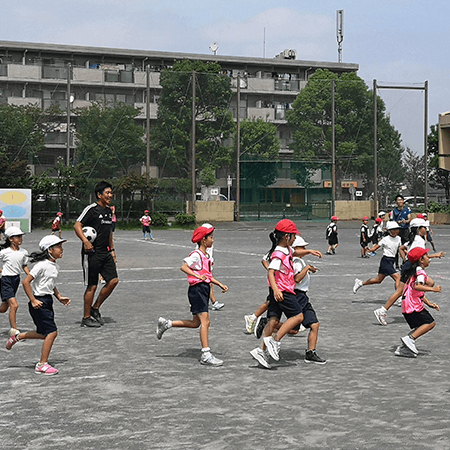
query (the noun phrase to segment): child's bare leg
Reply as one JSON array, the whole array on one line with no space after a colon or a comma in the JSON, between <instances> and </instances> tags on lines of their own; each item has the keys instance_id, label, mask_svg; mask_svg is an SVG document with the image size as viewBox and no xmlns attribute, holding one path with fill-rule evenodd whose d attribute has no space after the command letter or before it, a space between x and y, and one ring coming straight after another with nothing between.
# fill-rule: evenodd
<instances>
[{"instance_id":1,"label":"child's bare leg","mask_svg":"<svg viewBox=\"0 0 450 450\"><path fill-rule=\"evenodd\" d=\"M50 352L54 342L57 336L57 331L55 331L45 336L43 345L42 346L41 356L40 363L43 364L48 362Z\"/></svg>"},{"instance_id":2,"label":"child's bare leg","mask_svg":"<svg viewBox=\"0 0 450 450\"><path fill-rule=\"evenodd\" d=\"M384 280L385 276L385 275L379 273L377 277L369 279L363 282L363 286L365 286L375 284L379 284Z\"/></svg>"},{"instance_id":3,"label":"child's bare leg","mask_svg":"<svg viewBox=\"0 0 450 450\"><path fill-rule=\"evenodd\" d=\"M14 298L10 298L7 302L9 305L9 320L11 328L13 328L17 329L16 314L17 316L18 304L16 298L12 297Z\"/></svg>"},{"instance_id":4,"label":"child's bare leg","mask_svg":"<svg viewBox=\"0 0 450 450\"><path fill-rule=\"evenodd\" d=\"M395 303L397 299L401 297L402 293L403 293L404 283L403 283L399 281L398 286L395 292L391 296L383 307L387 310Z\"/></svg>"},{"instance_id":5,"label":"child's bare leg","mask_svg":"<svg viewBox=\"0 0 450 450\"><path fill-rule=\"evenodd\" d=\"M401 279L400 275L397 273L393 273L395 274L390 275L393 280L394 280L395 284L396 291L399 287L400 279Z\"/></svg>"},{"instance_id":6,"label":"child's bare leg","mask_svg":"<svg viewBox=\"0 0 450 450\"><path fill-rule=\"evenodd\" d=\"M254 314L257 317L261 316L263 314L268 310L269 303L270 302L266 301L258 307Z\"/></svg>"},{"instance_id":7,"label":"child's bare leg","mask_svg":"<svg viewBox=\"0 0 450 450\"><path fill-rule=\"evenodd\" d=\"M317 322L310 325L310 331L308 337L308 350L312 350L316 349L317 343L318 341L319 323Z\"/></svg>"},{"instance_id":8,"label":"child's bare leg","mask_svg":"<svg viewBox=\"0 0 450 450\"><path fill-rule=\"evenodd\" d=\"M216 300L213 288L213 284L211 282L210 289L210 298L212 303L214 304L216 301Z\"/></svg>"},{"instance_id":9,"label":"child's bare leg","mask_svg":"<svg viewBox=\"0 0 450 450\"><path fill-rule=\"evenodd\" d=\"M422 325L415 330L414 331L411 335L414 339L416 339L428 332L432 330L435 327L436 323L434 322L430 324L426 324Z\"/></svg>"},{"instance_id":10,"label":"child's bare leg","mask_svg":"<svg viewBox=\"0 0 450 450\"><path fill-rule=\"evenodd\" d=\"M192 320L184 319L186 320L176 320L172 321L172 327L191 328L197 328L201 325L200 319L198 315L194 315Z\"/></svg>"},{"instance_id":11,"label":"child's bare leg","mask_svg":"<svg viewBox=\"0 0 450 450\"><path fill-rule=\"evenodd\" d=\"M277 333L274 338L275 340L280 341L284 336L286 334L292 329L303 322L304 318L303 314L301 313L297 315L292 317L285 321L277 332Z\"/></svg>"},{"instance_id":12,"label":"child's bare leg","mask_svg":"<svg viewBox=\"0 0 450 450\"><path fill-rule=\"evenodd\" d=\"M208 340L209 333L210 321L209 317L209 313L205 312L197 314L201 323L200 333L200 337L202 348L208 348L209 346L209 338Z\"/></svg>"},{"instance_id":13,"label":"child's bare leg","mask_svg":"<svg viewBox=\"0 0 450 450\"><path fill-rule=\"evenodd\" d=\"M9 303L6 301L2 301L0 305L0 313L4 313L8 310L9 306Z\"/></svg>"}]
</instances>

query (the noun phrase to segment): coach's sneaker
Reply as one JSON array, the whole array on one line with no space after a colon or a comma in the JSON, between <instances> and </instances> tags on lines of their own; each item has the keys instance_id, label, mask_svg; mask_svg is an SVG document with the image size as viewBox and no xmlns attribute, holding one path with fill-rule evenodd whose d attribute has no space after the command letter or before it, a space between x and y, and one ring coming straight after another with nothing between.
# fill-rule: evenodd
<instances>
[{"instance_id":1,"label":"coach's sneaker","mask_svg":"<svg viewBox=\"0 0 450 450\"><path fill-rule=\"evenodd\" d=\"M415 344L415 339L408 335L403 337L402 336L401 340L406 347L412 352L417 355L418 353L418 351Z\"/></svg>"},{"instance_id":2,"label":"coach's sneaker","mask_svg":"<svg viewBox=\"0 0 450 450\"><path fill-rule=\"evenodd\" d=\"M50 375L54 375L58 373L58 369L55 368L51 366L47 363L42 364L38 363L37 363L35 367L35 373L39 374Z\"/></svg>"},{"instance_id":3,"label":"coach's sneaker","mask_svg":"<svg viewBox=\"0 0 450 450\"><path fill-rule=\"evenodd\" d=\"M221 303L217 301L213 303L211 307L211 310L219 310L223 308L225 306L224 303Z\"/></svg>"},{"instance_id":4,"label":"coach's sneaker","mask_svg":"<svg viewBox=\"0 0 450 450\"><path fill-rule=\"evenodd\" d=\"M160 340L162 337L163 333L169 329L172 325L172 321L168 320L161 317L158 320L157 324L157 328L156 335L158 340Z\"/></svg>"},{"instance_id":5,"label":"coach's sneaker","mask_svg":"<svg viewBox=\"0 0 450 450\"><path fill-rule=\"evenodd\" d=\"M6 345L6 349L10 351L13 346L13 345L19 341L18 336L19 335L13 335L8 338Z\"/></svg>"},{"instance_id":6,"label":"coach's sneaker","mask_svg":"<svg viewBox=\"0 0 450 450\"><path fill-rule=\"evenodd\" d=\"M215 357L209 352L207 353L202 354L200 361L201 365L221 366L223 365L223 361Z\"/></svg>"},{"instance_id":7,"label":"coach's sneaker","mask_svg":"<svg viewBox=\"0 0 450 450\"><path fill-rule=\"evenodd\" d=\"M281 343L280 342L275 340L272 336L268 336L270 337L264 337L264 342L270 355L274 360L278 361L279 359L279 355Z\"/></svg>"},{"instance_id":8,"label":"coach's sneaker","mask_svg":"<svg viewBox=\"0 0 450 450\"><path fill-rule=\"evenodd\" d=\"M9 331L9 335L10 337L13 336L20 334L20 331L12 327Z\"/></svg>"},{"instance_id":9,"label":"coach's sneaker","mask_svg":"<svg viewBox=\"0 0 450 450\"><path fill-rule=\"evenodd\" d=\"M257 318L254 314L250 314L252 315L245 315L244 317L246 329L247 333L252 334L254 331L254 329Z\"/></svg>"},{"instance_id":10,"label":"coach's sneaker","mask_svg":"<svg viewBox=\"0 0 450 450\"><path fill-rule=\"evenodd\" d=\"M356 277L355 282L353 288L353 293L356 294L356 293L363 285L363 281L357 278Z\"/></svg>"},{"instance_id":11,"label":"coach's sneaker","mask_svg":"<svg viewBox=\"0 0 450 450\"><path fill-rule=\"evenodd\" d=\"M387 316L386 314L387 310L383 307L380 308L375 310L374 309L374 314L378 322L382 325L387 326L386 318Z\"/></svg>"},{"instance_id":12,"label":"coach's sneaker","mask_svg":"<svg viewBox=\"0 0 450 450\"><path fill-rule=\"evenodd\" d=\"M271 370L271 366L269 362L269 355L267 351L265 351L258 347L250 351L251 356L256 360L264 367Z\"/></svg>"},{"instance_id":13,"label":"coach's sneaker","mask_svg":"<svg viewBox=\"0 0 450 450\"><path fill-rule=\"evenodd\" d=\"M102 326L98 321L93 318L89 316L90 317L84 318L82 319L81 324L82 327L87 327L98 328Z\"/></svg>"},{"instance_id":14,"label":"coach's sneaker","mask_svg":"<svg viewBox=\"0 0 450 450\"><path fill-rule=\"evenodd\" d=\"M260 339L262 335L264 329L267 324L268 320L267 318L260 316L259 316L256 321L254 328L254 334L257 339Z\"/></svg>"},{"instance_id":15,"label":"coach's sneaker","mask_svg":"<svg viewBox=\"0 0 450 450\"><path fill-rule=\"evenodd\" d=\"M90 313L91 317L95 320L101 325L104 325L105 321L104 320L101 316L99 309L97 309L91 308Z\"/></svg>"},{"instance_id":16,"label":"coach's sneaker","mask_svg":"<svg viewBox=\"0 0 450 450\"><path fill-rule=\"evenodd\" d=\"M318 354L317 354L315 349L311 350L309 350L305 352L305 356L304 361L307 363L311 363L320 364L322 365L327 363L327 360L322 359Z\"/></svg>"},{"instance_id":17,"label":"coach's sneaker","mask_svg":"<svg viewBox=\"0 0 450 450\"><path fill-rule=\"evenodd\" d=\"M417 356L416 354L411 351L403 344L399 346L395 349L394 355L397 356L413 358L416 358Z\"/></svg>"}]
</instances>

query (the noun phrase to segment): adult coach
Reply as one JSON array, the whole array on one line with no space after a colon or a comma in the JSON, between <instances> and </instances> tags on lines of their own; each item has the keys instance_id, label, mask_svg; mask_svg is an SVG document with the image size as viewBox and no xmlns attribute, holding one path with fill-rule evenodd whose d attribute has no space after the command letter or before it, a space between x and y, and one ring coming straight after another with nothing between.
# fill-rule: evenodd
<instances>
[{"instance_id":1,"label":"adult coach","mask_svg":"<svg viewBox=\"0 0 450 450\"><path fill-rule=\"evenodd\" d=\"M397 205L392 211L389 219L398 223L400 227L400 231L399 235L401 239L403 245L408 239L409 225L412 219L411 214L412 212L410 208L404 205L405 199L400 193L396 198Z\"/></svg>"},{"instance_id":2,"label":"adult coach","mask_svg":"<svg viewBox=\"0 0 450 450\"><path fill-rule=\"evenodd\" d=\"M74 226L75 233L83 243L82 252L82 261L85 283L87 287L84 296L84 314L80 326L93 327L101 327L104 323L99 310L103 303L110 295L119 282L116 267L116 257L113 243L112 222L112 211L109 206L113 195L112 190L112 184L102 180L95 188L97 202L86 207L78 218ZM93 244L86 238L83 232L84 226L90 226L96 230L97 236ZM100 291L95 303L93 303L100 273L106 283Z\"/></svg>"}]
</instances>

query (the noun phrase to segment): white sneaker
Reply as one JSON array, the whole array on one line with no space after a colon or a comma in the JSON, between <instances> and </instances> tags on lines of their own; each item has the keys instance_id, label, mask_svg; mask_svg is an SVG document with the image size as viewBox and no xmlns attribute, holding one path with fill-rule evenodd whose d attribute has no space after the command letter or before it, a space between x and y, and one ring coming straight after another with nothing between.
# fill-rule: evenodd
<instances>
[{"instance_id":1,"label":"white sneaker","mask_svg":"<svg viewBox=\"0 0 450 450\"><path fill-rule=\"evenodd\" d=\"M216 302L212 304L211 309L212 310L218 310L222 309L225 305L224 304L217 301Z\"/></svg>"},{"instance_id":2,"label":"white sneaker","mask_svg":"<svg viewBox=\"0 0 450 450\"><path fill-rule=\"evenodd\" d=\"M387 318L386 312L383 308L379 308L379 309L374 310L374 314L380 324L386 326L388 325L386 321L386 316Z\"/></svg>"},{"instance_id":3,"label":"white sneaker","mask_svg":"<svg viewBox=\"0 0 450 450\"><path fill-rule=\"evenodd\" d=\"M353 288L353 293L356 294L356 293L363 285L363 281L357 278L356 277L355 282Z\"/></svg>"},{"instance_id":4,"label":"white sneaker","mask_svg":"<svg viewBox=\"0 0 450 450\"><path fill-rule=\"evenodd\" d=\"M417 355L418 353L418 351L415 344L415 339L408 335L403 337L402 336L401 340L406 347L412 352Z\"/></svg>"},{"instance_id":5,"label":"white sneaker","mask_svg":"<svg viewBox=\"0 0 450 450\"><path fill-rule=\"evenodd\" d=\"M211 354L207 357L206 358L204 354L202 354L200 361L200 362L202 365L221 366L223 365L223 361L215 357Z\"/></svg>"},{"instance_id":6,"label":"white sneaker","mask_svg":"<svg viewBox=\"0 0 450 450\"><path fill-rule=\"evenodd\" d=\"M253 334L255 325L257 319L253 314L251 315L245 315L244 317L246 329L247 333L252 334Z\"/></svg>"},{"instance_id":7,"label":"white sneaker","mask_svg":"<svg viewBox=\"0 0 450 450\"><path fill-rule=\"evenodd\" d=\"M15 336L21 333L20 332L20 331L14 328L10 328L9 333L9 335L10 337Z\"/></svg>"},{"instance_id":8,"label":"white sneaker","mask_svg":"<svg viewBox=\"0 0 450 450\"><path fill-rule=\"evenodd\" d=\"M275 340L272 336L268 336L270 337L264 337L264 342L270 355L274 360L278 361L279 359L280 346L281 344L280 342Z\"/></svg>"},{"instance_id":9,"label":"white sneaker","mask_svg":"<svg viewBox=\"0 0 450 450\"><path fill-rule=\"evenodd\" d=\"M260 364L266 368L271 369L271 366L269 362L269 356L266 351L265 351L258 347L258 348L253 349L250 353L254 359L258 361L259 363Z\"/></svg>"},{"instance_id":10,"label":"white sneaker","mask_svg":"<svg viewBox=\"0 0 450 450\"><path fill-rule=\"evenodd\" d=\"M394 353L395 356L407 357L412 358L416 358L417 356L416 354L411 351L403 344L399 346L398 346Z\"/></svg>"},{"instance_id":11,"label":"white sneaker","mask_svg":"<svg viewBox=\"0 0 450 450\"><path fill-rule=\"evenodd\" d=\"M169 329L169 320L168 320L161 317L158 319L157 326L157 333L156 331L157 338L159 341L162 337L163 333Z\"/></svg>"}]
</instances>

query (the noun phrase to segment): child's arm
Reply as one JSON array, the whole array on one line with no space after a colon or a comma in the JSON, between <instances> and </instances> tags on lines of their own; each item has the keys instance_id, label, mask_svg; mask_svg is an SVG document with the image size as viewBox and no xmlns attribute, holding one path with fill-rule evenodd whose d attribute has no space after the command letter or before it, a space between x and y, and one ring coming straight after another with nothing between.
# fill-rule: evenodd
<instances>
[{"instance_id":1,"label":"child's arm","mask_svg":"<svg viewBox=\"0 0 450 450\"><path fill-rule=\"evenodd\" d=\"M407 254L406 245L401 245L403 246L400 246L399 251L400 257L401 255L402 260L405 260L406 254Z\"/></svg>"},{"instance_id":2,"label":"child's arm","mask_svg":"<svg viewBox=\"0 0 450 450\"><path fill-rule=\"evenodd\" d=\"M283 295L276 283L274 273L275 275L275 270L273 269L269 269L268 279L271 287L274 293L274 297L277 302L279 302L283 300Z\"/></svg>"},{"instance_id":3,"label":"child's arm","mask_svg":"<svg viewBox=\"0 0 450 450\"><path fill-rule=\"evenodd\" d=\"M181 266L180 270L186 274L190 276L194 277L203 281L205 281L207 277L205 276L207 275L199 275L192 270L186 262Z\"/></svg>"},{"instance_id":4,"label":"child's arm","mask_svg":"<svg viewBox=\"0 0 450 450\"><path fill-rule=\"evenodd\" d=\"M228 291L228 287L225 285L224 285L217 280L215 278L211 277L211 283L212 283L218 286L222 289L222 293L224 293Z\"/></svg>"},{"instance_id":5,"label":"child's arm","mask_svg":"<svg viewBox=\"0 0 450 450\"><path fill-rule=\"evenodd\" d=\"M26 278L24 279L22 283L24 290L30 301L34 309L39 309L42 305L43 303L35 298L32 291L31 286L31 282L32 282L34 278L31 274L27 274Z\"/></svg>"},{"instance_id":6,"label":"child's arm","mask_svg":"<svg viewBox=\"0 0 450 450\"><path fill-rule=\"evenodd\" d=\"M306 265L301 271L297 273L294 277L295 282L298 283L306 276L309 271L313 273L314 273L319 269L311 265Z\"/></svg>"},{"instance_id":7,"label":"child's arm","mask_svg":"<svg viewBox=\"0 0 450 450\"><path fill-rule=\"evenodd\" d=\"M429 286L425 284L416 282L414 288L416 290L422 292L436 292L441 293L441 286Z\"/></svg>"},{"instance_id":8,"label":"child's arm","mask_svg":"<svg viewBox=\"0 0 450 450\"><path fill-rule=\"evenodd\" d=\"M438 311L440 311L440 308L438 304L431 302L424 296L422 299L423 302L430 307L437 310Z\"/></svg>"},{"instance_id":9,"label":"child's arm","mask_svg":"<svg viewBox=\"0 0 450 450\"><path fill-rule=\"evenodd\" d=\"M301 258L309 254L317 257L320 258L323 256L321 252L317 250L301 248L300 247L296 247L294 251L293 256Z\"/></svg>"},{"instance_id":10,"label":"child's arm","mask_svg":"<svg viewBox=\"0 0 450 450\"><path fill-rule=\"evenodd\" d=\"M70 299L67 297L62 296L59 292L55 286L54 290L54 294L57 299L66 306L68 306L70 303Z\"/></svg>"},{"instance_id":11,"label":"child's arm","mask_svg":"<svg viewBox=\"0 0 450 450\"><path fill-rule=\"evenodd\" d=\"M369 250L370 252L374 252L380 248L380 245L376 244L373 247L369 248Z\"/></svg>"},{"instance_id":12,"label":"child's arm","mask_svg":"<svg viewBox=\"0 0 450 450\"><path fill-rule=\"evenodd\" d=\"M264 259L262 259L261 262L264 268L268 271L269 269L269 262Z\"/></svg>"},{"instance_id":13,"label":"child's arm","mask_svg":"<svg viewBox=\"0 0 450 450\"><path fill-rule=\"evenodd\" d=\"M30 272L27 265L26 264L22 266L23 270L27 276Z\"/></svg>"},{"instance_id":14,"label":"child's arm","mask_svg":"<svg viewBox=\"0 0 450 450\"><path fill-rule=\"evenodd\" d=\"M433 254L429 255L428 254L429 258L443 258L441 257L445 256L445 252L440 252L438 253Z\"/></svg>"}]
</instances>

